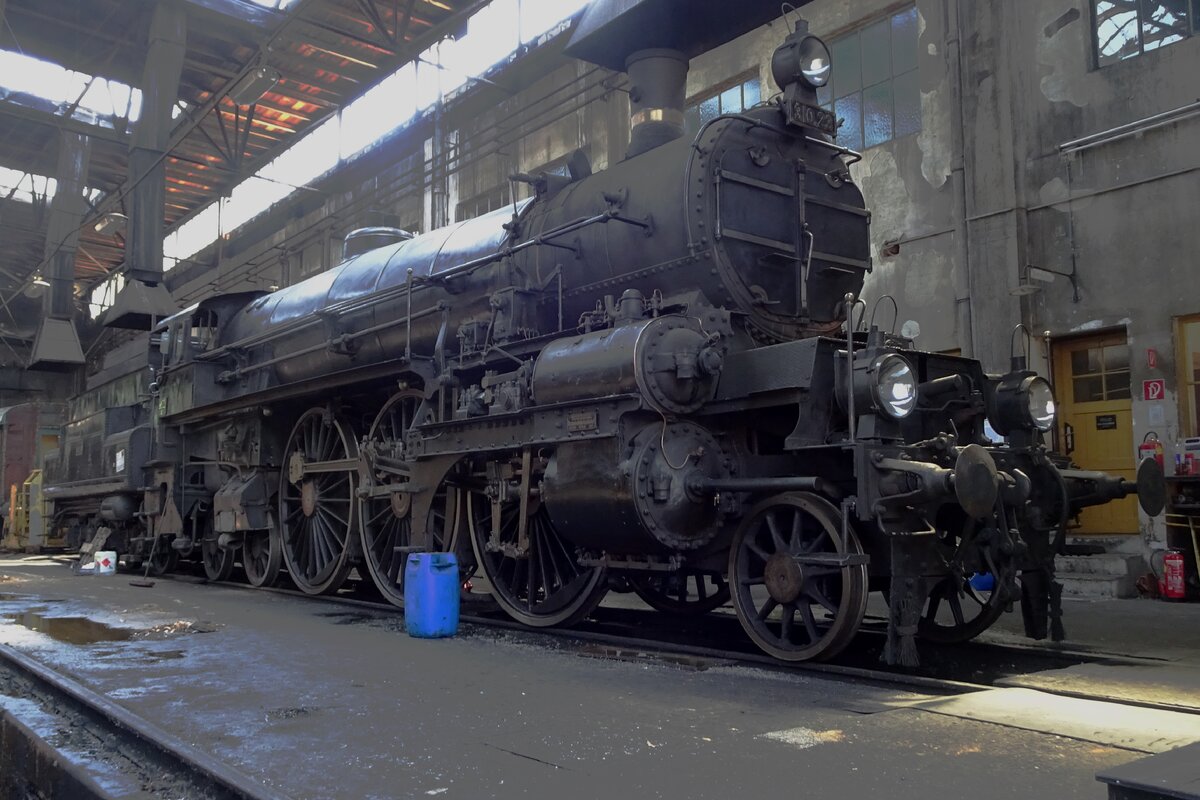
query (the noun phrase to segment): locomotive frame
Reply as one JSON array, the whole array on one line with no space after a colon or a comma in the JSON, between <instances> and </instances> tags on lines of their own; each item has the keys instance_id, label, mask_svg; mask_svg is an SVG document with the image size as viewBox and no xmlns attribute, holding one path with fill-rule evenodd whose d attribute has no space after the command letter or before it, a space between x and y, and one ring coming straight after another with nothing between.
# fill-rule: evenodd
<instances>
[{"instance_id":1,"label":"locomotive frame","mask_svg":"<svg viewBox=\"0 0 1200 800\"><path fill-rule=\"evenodd\" d=\"M501 608L529 626L568 625L589 614L612 586L627 582L655 608L701 614L731 599L745 632L766 652L787 660L830 659L846 646L863 620L869 591L883 591L890 608L887 661L916 664L916 637L958 642L976 636L1019 599L1029 636L1062 638L1060 591L1052 566L1070 516L1138 490L1148 513L1161 511L1161 491L1152 461L1143 466L1138 484L1075 468L1044 444L1054 413L1050 386L1016 358L1007 375L988 376L976 360L919 351L904 337L852 324L869 259L868 211L848 169L858 155L836 144L815 90L829 74L829 50L800 23L775 53L772 69L783 96L749 111L710 119L692 139L680 138L686 53L644 45L618 59L633 83L634 130L628 159L594 175L582 152L571 157L567 174L520 175L534 196L499 212L366 251L307 281L274 293L218 294L162 322L149 339L157 369L146 403L153 440L141 471L128 470L121 515L102 515L105 543L161 572L178 556L200 556L209 578L227 579L239 558L252 585L272 584L284 568L305 593L333 593L356 566L392 603L403 604L404 560L411 551L452 550L468 574L482 572ZM979 571L993 574L997 588L982 597L968 579ZM576 49L591 53L595 26L583 18ZM65 497L88 487L63 484L46 495ZM983 433L986 419L1006 440L994 443Z\"/></svg>"}]
</instances>

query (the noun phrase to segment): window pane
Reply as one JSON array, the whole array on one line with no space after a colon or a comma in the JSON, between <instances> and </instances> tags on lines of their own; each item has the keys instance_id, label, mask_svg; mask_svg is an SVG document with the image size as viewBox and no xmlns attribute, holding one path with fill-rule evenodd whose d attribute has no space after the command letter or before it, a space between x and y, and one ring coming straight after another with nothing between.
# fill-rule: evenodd
<instances>
[{"instance_id":1,"label":"window pane","mask_svg":"<svg viewBox=\"0 0 1200 800\"><path fill-rule=\"evenodd\" d=\"M1127 370L1122 372L1106 373L1105 378L1105 399L1111 400L1116 399L1130 399L1130 374Z\"/></svg>"},{"instance_id":2,"label":"window pane","mask_svg":"<svg viewBox=\"0 0 1200 800\"><path fill-rule=\"evenodd\" d=\"M835 115L842 121L836 139L838 144L854 150L862 149L862 96L860 92L846 97L841 98L835 101Z\"/></svg>"},{"instance_id":3,"label":"window pane","mask_svg":"<svg viewBox=\"0 0 1200 800\"><path fill-rule=\"evenodd\" d=\"M1126 345L1118 345L1103 348L1103 356L1104 370L1107 372L1129 369L1129 347Z\"/></svg>"},{"instance_id":4,"label":"window pane","mask_svg":"<svg viewBox=\"0 0 1200 800\"><path fill-rule=\"evenodd\" d=\"M1100 348L1092 348L1090 349L1074 351L1071 354L1071 372L1075 375L1080 375L1092 373L1099 373L1101 370Z\"/></svg>"},{"instance_id":5,"label":"window pane","mask_svg":"<svg viewBox=\"0 0 1200 800\"><path fill-rule=\"evenodd\" d=\"M1097 55L1099 65L1103 66L1140 53L1140 42L1138 24L1138 0L1095 0L1094 8Z\"/></svg>"},{"instance_id":6,"label":"window pane","mask_svg":"<svg viewBox=\"0 0 1200 800\"><path fill-rule=\"evenodd\" d=\"M720 115L719 102L719 98L715 96L705 100L700 103L699 111L701 124L706 123Z\"/></svg>"},{"instance_id":7,"label":"window pane","mask_svg":"<svg viewBox=\"0 0 1200 800\"><path fill-rule=\"evenodd\" d=\"M893 74L899 75L917 67L918 41L918 18L917 9L913 7L892 17L892 40Z\"/></svg>"},{"instance_id":8,"label":"window pane","mask_svg":"<svg viewBox=\"0 0 1200 800\"><path fill-rule=\"evenodd\" d=\"M1102 377L1096 375L1095 377L1079 378L1073 380L1073 398L1075 403L1100 401L1104 399Z\"/></svg>"},{"instance_id":9,"label":"window pane","mask_svg":"<svg viewBox=\"0 0 1200 800\"><path fill-rule=\"evenodd\" d=\"M891 29L890 20L886 19L864 29L860 35L862 51L862 82L864 88L888 79L892 76L891 37Z\"/></svg>"},{"instance_id":10,"label":"window pane","mask_svg":"<svg viewBox=\"0 0 1200 800\"><path fill-rule=\"evenodd\" d=\"M893 85L895 100L895 130L893 135L897 138L919 132L921 128L921 97L918 82L918 72L914 70L894 78Z\"/></svg>"},{"instance_id":11,"label":"window pane","mask_svg":"<svg viewBox=\"0 0 1200 800\"><path fill-rule=\"evenodd\" d=\"M859 36L855 34L843 38L832 43L831 52L832 77L835 97L843 97L861 90L861 69L859 51Z\"/></svg>"},{"instance_id":12,"label":"window pane","mask_svg":"<svg viewBox=\"0 0 1200 800\"><path fill-rule=\"evenodd\" d=\"M1190 381L1200 382L1200 322L1190 322L1185 325L1184 344L1189 361L1184 363L1190 363Z\"/></svg>"},{"instance_id":13,"label":"window pane","mask_svg":"<svg viewBox=\"0 0 1200 800\"><path fill-rule=\"evenodd\" d=\"M743 110L741 84L726 90L720 95L720 105L721 113L737 113Z\"/></svg>"},{"instance_id":14,"label":"window pane","mask_svg":"<svg viewBox=\"0 0 1200 800\"><path fill-rule=\"evenodd\" d=\"M1192 386L1190 393L1191 402L1190 417L1190 427L1186 430L1194 436L1200 429L1200 384Z\"/></svg>"},{"instance_id":15,"label":"window pane","mask_svg":"<svg viewBox=\"0 0 1200 800\"><path fill-rule=\"evenodd\" d=\"M1147 51L1179 41L1188 36L1190 31L1188 8L1188 0L1141 0L1141 26L1143 49Z\"/></svg>"},{"instance_id":16,"label":"window pane","mask_svg":"<svg viewBox=\"0 0 1200 800\"><path fill-rule=\"evenodd\" d=\"M892 137L892 99L891 82L887 81L863 91L864 123L863 146L868 148L889 141Z\"/></svg>"},{"instance_id":17,"label":"window pane","mask_svg":"<svg viewBox=\"0 0 1200 800\"><path fill-rule=\"evenodd\" d=\"M742 87L743 91L743 107L748 109L758 104L761 100L760 82L758 78L754 78L744 83Z\"/></svg>"}]
</instances>

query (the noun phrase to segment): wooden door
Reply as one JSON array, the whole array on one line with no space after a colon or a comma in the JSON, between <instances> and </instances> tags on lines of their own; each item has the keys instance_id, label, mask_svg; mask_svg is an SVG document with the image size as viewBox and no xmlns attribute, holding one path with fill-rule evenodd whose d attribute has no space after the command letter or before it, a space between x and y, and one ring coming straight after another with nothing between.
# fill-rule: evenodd
<instances>
[{"instance_id":1,"label":"wooden door","mask_svg":"<svg viewBox=\"0 0 1200 800\"><path fill-rule=\"evenodd\" d=\"M1124 331L1097 336L1058 341L1053 344L1056 391L1059 407L1059 445L1081 468L1102 471L1134 480L1136 462L1132 431L1132 411L1128 344ZM1078 535L1130 535L1138 533L1137 497L1131 496L1102 506L1085 509L1080 518L1080 528L1071 532Z\"/></svg>"}]
</instances>

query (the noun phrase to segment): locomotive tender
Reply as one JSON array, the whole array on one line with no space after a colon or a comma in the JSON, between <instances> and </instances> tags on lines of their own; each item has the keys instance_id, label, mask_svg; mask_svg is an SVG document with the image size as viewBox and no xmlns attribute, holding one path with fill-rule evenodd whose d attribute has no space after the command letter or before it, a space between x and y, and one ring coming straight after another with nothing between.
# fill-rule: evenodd
<instances>
[{"instance_id":1,"label":"locomotive tender","mask_svg":"<svg viewBox=\"0 0 1200 800\"><path fill-rule=\"evenodd\" d=\"M888 660L915 663L914 636L954 642L975 636L1020 599L1029 635L1063 637L1052 561L1072 514L1138 490L1126 480L1073 468L1043 443L1055 420L1052 388L1017 359L1008 375L988 376L976 360L917 350L908 338L851 324L870 261L867 208L848 168L859 156L835 144L836 121L815 100L830 71L829 50L800 23L773 55L777 100L707 121L693 138L681 136L688 55L714 42L685 42L685 27L636 17L671 4L595 2L578 25L568 52L628 73L634 126L627 158L594 175L582 152L571 157L567 174L521 175L533 195L508 209L358 253L314 278L276 292L213 296L161 323L154 336L161 365L148 392L154 438L144 465L126 458L122 469L140 493L138 510L102 516L107 545L162 571L178 553L199 552L210 578L226 579L239 559L253 585L271 584L283 567L306 593L333 592L358 567L391 602L402 603L405 558L414 551L454 550L467 573L482 572L501 608L532 626L568 625L591 612L611 586L631 585L656 608L700 613L731 600L746 633L766 652L785 660L829 659L846 646L863 619L869 591L884 591L890 605ZM704 3L726 40L759 25L740 4ZM970 576L987 572L996 578L991 594L972 590ZM1159 497L1146 467L1143 500L1153 514ZM1007 439L997 444L984 436L985 419Z\"/></svg>"}]
</instances>

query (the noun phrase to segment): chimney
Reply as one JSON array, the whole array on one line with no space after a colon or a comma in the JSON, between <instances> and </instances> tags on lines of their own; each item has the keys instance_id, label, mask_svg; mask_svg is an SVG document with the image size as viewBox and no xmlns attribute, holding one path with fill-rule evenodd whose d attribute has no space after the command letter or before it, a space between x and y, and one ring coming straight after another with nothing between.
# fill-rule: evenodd
<instances>
[{"instance_id":1,"label":"chimney","mask_svg":"<svg viewBox=\"0 0 1200 800\"><path fill-rule=\"evenodd\" d=\"M648 49L635 52L628 57L625 68L630 80L631 124L631 141L625 158L631 158L682 136L684 131L684 106L689 60L682 52L670 49Z\"/></svg>"},{"instance_id":2,"label":"chimney","mask_svg":"<svg viewBox=\"0 0 1200 800\"><path fill-rule=\"evenodd\" d=\"M162 246L165 200L165 155L170 138L172 108L177 99L179 82L185 53L186 15L183 6L170 3L158 3L155 8L150 27L149 42L142 83L142 111L135 129L129 155L129 180L134 183L130 198L132 208L125 268L127 283L103 318L103 326L149 330L156 319L171 315L178 310L163 283Z\"/></svg>"},{"instance_id":3,"label":"chimney","mask_svg":"<svg viewBox=\"0 0 1200 800\"><path fill-rule=\"evenodd\" d=\"M84 363L84 357L74 322L74 284L75 256L78 245L80 224L87 210L83 192L89 169L91 147L89 137L61 130L56 176L57 188L51 203L45 243L44 276L49 285L44 298L43 314L38 326L29 365L29 369L57 371L68 370Z\"/></svg>"},{"instance_id":4,"label":"chimney","mask_svg":"<svg viewBox=\"0 0 1200 800\"><path fill-rule=\"evenodd\" d=\"M624 70L629 75L631 110L631 142L626 157L631 158L680 137L684 131L684 107L689 60L780 17L780 6L777 0L593 0L583 15L567 47L566 54L619 72Z\"/></svg>"}]
</instances>

